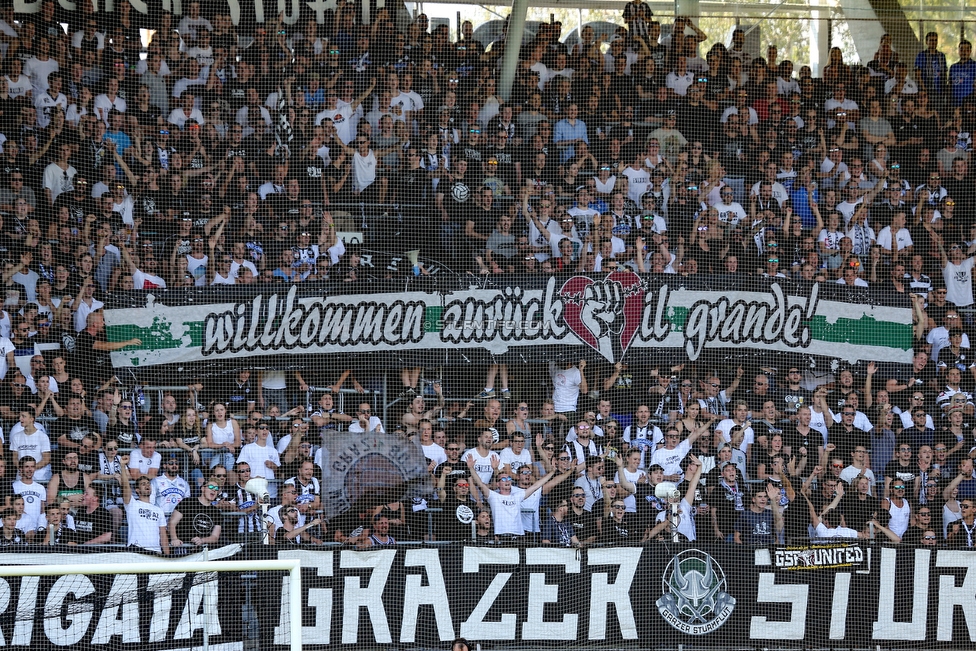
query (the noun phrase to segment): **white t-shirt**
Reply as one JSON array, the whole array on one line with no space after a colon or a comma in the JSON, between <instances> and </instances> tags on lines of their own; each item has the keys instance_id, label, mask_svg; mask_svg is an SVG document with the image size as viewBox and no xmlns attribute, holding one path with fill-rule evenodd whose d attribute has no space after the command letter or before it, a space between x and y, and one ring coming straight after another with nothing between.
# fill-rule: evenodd
<instances>
[{"instance_id":1,"label":"white t-shirt","mask_svg":"<svg viewBox=\"0 0 976 651\"><path fill-rule=\"evenodd\" d=\"M242 267L250 269L254 277L258 277L258 271L253 263L249 260L245 260L240 263L232 260L230 273L232 278L236 280L240 274L240 270Z\"/></svg>"},{"instance_id":2,"label":"white t-shirt","mask_svg":"<svg viewBox=\"0 0 976 651\"><path fill-rule=\"evenodd\" d=\"M353 186L354 190L361 192L371 185L376 180L377 160L375 155L371 149L366 156L362 156L358 151L353 155Z\"/></svg>"},{"instance_id":3,"label":"white t-shirt","mask_svg":"<svg viewBox=\"0 0 976 651\"><path fill-rule=\"evenodd\" d=\"M135 546L152 551L161 552L160 537L166 532L160 532L160 528L166 528L166 516L162 509L154 504L138 500L133 497L125 504L126 520L128 527L128 536L127 545Z\"/></svg>"},{"instance_id":4,"label":"white t-shirt","mask_svg":"<svg viewBox=\"0 0 976 651\"><path fill-rule=\"evenodd\" d=\"M741 204L734 202L730 204L725 204L720 201L712 206L719 212L719 221L730 225L734 227L747 218L745 211Z\"/></svg>"},{"instance_id":5,"label":"white t-shirt","mask_svg":"<svg viewBox=\"0 0 976 651\"><path fill-rule=\"evenodd\" d=\"M669 450L663 447L654 451L651 458L651 465L657 464L663 468L665 475L684 475L679 465L691 450L691 445L686 438L678 444L673 450Z\"/></svg>"},{"instance_id":6,"label":"white t-shirt","mask_svg":"<svg viewBox=\"0 0 976 651\"><path fill-rule=\"evenodd\" d=\"M205 286L207 281L206 277L206 273L209 260L209 256L205 255L198 259L191 255L186 255L187 267L187 272L194 277L194 286Z\"/></svg>"},{"instance_id":7,"label":"white t-shirt","mask_svg":"<svg viewBox=\"0 0 976 651\"><path fill-rule=\"evenodd\" d=\"M237 460L238 463L248 463L251 469L251 473L252 477L263 477L270 480L275 478L275 473L274 469L266 467L265 461L271 460L277 467L281 465L280 457L277 451L269 440L266 446L261 446L256 442L244 445Z\"/></svg>"},{"instance_id":8,"label":"white t-shirt","mask_svg":"<svg viewBox=\"0 0 976 651\"><path fill-rule=\"evenodd\" d=\"M353 128L354 126L352 119L353 111L350 105L339 106L335 109L322 111L316 115L314 125L319 126L325 118L331 119L336 130L336 134L343 144L348 145L354 138L356 134Z\"/></svg>"},{"instance_id":9,"label":"white t-shirt","mask_svg":"<svg viewBox=\"0 0 976 651\"><path fill-rule=\"evenodd\" d=\"M42 61L36 57L32 57L23 63L22 72L30 78L33 88L35 96L45 93L49 87L48 76L59 69L59 65L56 59L52 58Z\"/></svg>"},{"instance_id":10,"label":"white t-shirt","mask_svg":"<svg viewBox=\"0 0 976 651\"><path fill-rule=\"evenodd\" d=\"M16 495L20 495L24 498L25 504L24 512L29 515L38 516L42 515L42 505L46 501L47 493L45 486L36 481L26 484L22 480L17 480L12 483L12 492Z\"/></svg>"},{"instance_id":11,"label":"white t-shirt","mask_svg":"<svg viewBox=\"0 0 976 651\"><path fill-rule=\"evenodd\" d=\"M133 289L147 289L166 288L166 284L164 279L158 276L141 271L137 269L133 275Z\"/></svg>"},{"instance_id":12,"label":"white t-shirt","mask_svg":"<svg viewBox=\"0 0 976 651\"><path fill-rule=\"evenodd\" d=\"M842 480L850 485L853 479L863 472L864 475L869 478L870 481L868 494L873 496L873 490L876 480L874 473L870 468L860 469L856 468L852 464L843 469L839 477Z\"/></svg>"},{"instance_id":13,"label":"white t-shirt","mask_svg":"<svg viewBox=\"0 0 976 651\"><path fill-rule=\"evenodd\" d=\"M941 349L949 345L949 331L944 325L931 329L926 338L926 342L931 345L931 360L937 363ZM970 348L970 341L967 334L963 332L960 348ZM905 427L911 427L910 424Z\"/></svg>"},{"instance_id":14,"label":"white t-shirt","mask_svg":"<svg viewBox=\"0 0 976 651\"><path fill-rule=\"evenodd\" d=\"M902 228L893 234L890 226L887 226L878 233L877 240L877 244L884 249L893 251L899 251L909 246L913 246L913 242L910 234L907 228Z\"/></svg>"},{"instance_id":15,"label":"white t-shirt","mask_svg":"<svg viewBox=\"0 0 976 651\"><path fill-rule=\"evenodd\" d=\"M789 198L789 194L784 185L777 181L772 183L772 190L771 192L772 198L776 200L781 206ZM755 182L751 188L751 194L758 196L760 191L761 182Z\"/></svg>"},{"instance_id":16,"label":"white t-shirt","mask_svg":"<svg viewBox=\"0 0 976 651\"><path fill-rule=\"evenodd\" d=\"M464 453L461 459L465 464L469 458L474 458L474 463L473 472L478 475L482 482L487 485L491 480L494 470L491 462L492 458L501 460L499 456L495 451L489 451L486 456L480 455L477 448L471 448Z\"/></svg>"},{"instance_id":17,"label":"white t-shirt","mask_svg":"<svg viewBox=\"0 0 976 651\"><path fill-rule=\"evenodd\" d=\"M144 456L140 448L137 447L131 451L128 466L129 470L139 470L142 475L146 475L153 468L158 471L161 467L161 454L155 451L150 458Z\"/></svg>"},{"instance_id":18,"label":"white t-shirt","mask_svg":"<svg viewBox=\"0 0 976 651\"><path fill-rule=\"evenodd\" d=\"M37 429L32 435L27 435L22 428L16 428L11 430L10 450L17 452L18 459L28 456L34 459L39 464L42 460L43 454L51 452L50 440L48 436L38 423L34 425ZM52 474L51 463L35 472L34 481L45 482L51 478Z\"/></svg>"},{"instance_id":19,"label":"white t-shirt","mask_svg":"<svg viewBox=\"0 0 976 651\"><path fill-rule=\"evenodd\" d=\"M391 108L395 105L399 105L404 113L408 111L420 111L424 109L424 103L422 97L417 93L413 91L409 91L405 92L401 91L396 97L391 100Z\"/></svg>"},{"instance_id":20,"label":"white t-shirt","mask_svg":"<svg viewBox=\"0 0 976 651\"><path fill-rule=\"evenodd\" d=\"M90 313L100 310L105 305L100 301L92 299L92 304L89 306L86 302L82 301L75 313L74 325L76 332L80 332L87 327L87 318ZM76 301L81 300L78 298L73 299Z\"/></svg>"},{"instance_id":21,"label":"white t-shirt","mask_svg":"<svg viewBox=\"0 0 976 651\"><path fill-rule=\"evenodd\" d=\"M109 114L112 108L120 112L125 113L127 106L125 100L118 96L113 100L108 97L108 95L103 93L95 97L93 105L96 115L109 127Z\"/></svg>"},{"instance_id":22,"label":"white t-shirt","mask_svg":"<svg viewBox=\"0 0 976 651\"><path fill-rule=\"evenodd\" d=\"M582 377L580 370L575 366L565 369L558 367L555 362L550 362L549 370L553 383L553 392L552 396L555 412L562 413L576 411Z\"/></svg>"},{"instance_id":23,"label":"white t-shirt","mask_svg":"<svg viewBox=\"0 0 976 651\"><path fill-rule=\"evenodd\" d=\"M9 75L5 76L8 81L8 93L11 98L16 98L21 96L25 96L28 92L32 92L33 90L30 80L26 75L22 74L16 79L11 79Z\"/></svg>"},{"instance_id":24,"label":"white t-shirt","mask_svg":"<svg viewBox=\"0 0 976 651\"><path fill-rule=\"evenodd\" d=\"M447 462L447 457L443 448L439 445L435 443L431 443L428 445L421 444L425 458L433 460L435 463L439 464Z\"/></svg>"},{"instance_id":25,"label":"white t-shirt","mask_svg":"<svg viewBox=\"0 0 976 651\"><path fill-rule=\"evenodd\" d=\"M678 513L679 519L677 527L677 531L693 542L696 538L696 533L695 522L691 505L683 497L679 505ZM669 514L669 512L662 511L657 514L656 522L662 522Z\"/></svg>"},{"instance_id":26,"label":"white t-shirt","mask_svg":"<svg viewBox=\"0 0 976 651\"><path fill-rule=\"evenodd\" d=\"M43 187L50 191L52 203L61 193L73 191L73 179L77 172L73 166L69 165L67 170L62 170L60 166L53 162L45 168L43 178Z\"/></svg>"},{"instance_id":27,"label":"white t-shirt","mask_svg":"<svg viewBox=\"0 0 976 651\"><path fill-rule=\"evenodd\" d=\"M524 497L524 491L513 485L510 495L504 495L495 491L490 491L486 497L488 503L490 507L494 524L494 531L496 535L524 535L525 531L521 513L521 508Z\"/></svg>"},{"instance_id":28,"label":"white t-shirt","mask_svg":"<svg viewBox=\"0 0 976 651\"><path fill-rule=\"evenodd\" d=\"M635 472L631 472L625 468L620 468L617 472L614 479L615 483L620 483L621 474L630 481L635 484L646 474L644 471L639 469ZM623 499L626 507L625 512L636 512L636 500L635 495L630 495Z\"/></svg>"},{"instance_id":29,"label":"white t-shirt","mask_svg":"<svg viewBox=\"0 0 976 651\"><path fill-rule=\"evenodd\" d=\"M716 426L715 430L720 430L726 442L731 442L730 431L736 424L733 419L729 418L723 420ZM744 453L747 453L748 446L754 444L754 432L752 428L748 427L743 430L744 437L739 449Z\"/></svg>"},{"instance_id":30,"label":"white t-shirt","mask_svg":"<svg viewBox=\"0 0 976 651\"><path fill-rule=\"evenodd\" d=\"M384 430L380 418L377 416L371 416L369 420L369 431L378 431L383 432ZM354 433L364 433L364 429L360 424L358 419L351 421L347 431Z\"/></svg>"},{"instance_id":31,"label":"white t-shirt","mask_svg":"<svg viewBox=\"0 0 976 651\"><path fill-rule=\"evenodd\" d=\"M527 448L523 448L522 453L516 454L509 446L501 451L499 455L502 466L509 465L513 472L518 472L521 467L526 466L530 466L532 462L531 456Z\"/></svg>"},{"instance_id":32,"label":"white t-shirt","mask_svg":"<svg viewBox=\"0 0 976 651\"><path fill-rule=\"evenodd\" d=\"M826 527L821 521L814 530L815 532L814 538L858 538L858 532L853 529L839 526L831 529L831 528Z\"/></svg>"},{"instance_id":33,"label":"white t-shirt","mask_svg":"<svg viewBox=\"0 0 976 651\"><path fill-rule=\"evenodd\" d=\"M543 496L541 490L536 490L527 498L523 498L520 509L523 525L525 531L539 533L541 529L540 524L540 520L539 507Z\"/></svg>"},{"instance_id":34,"label":"white t-shirt","mask_svg":"<svg viewBox=\"0 0 976 651\"><path fill-rule=\"evenodd\" d=\"M651 183L650 174L642 168L635 170L630 165L621 172L628 180L628 191L627 195L629 199L640 205L641 196L647 191Z\"/></svg>"},{"instance_id":35,"label":"white t-shirt","mask_svg":"<svg viewBox=\"0 0 976 651\"><path fill-rule=\"evenodd\" d=\"M943 276L947 291L947 300L957 306L969 306L973 304L973 294L972 271L976 258L969 257L957 265L948 260L943 269Z\"/></svg>"},{"instance_id":36,"label":"white t-shirt","mask_svg":"<svg viewBox=\"0 0 976 651\"><path fill-rule=\"evenodd\" d=\"M7 358L7 354L16 350L15 347L8 337L2 337L0 340L0 380L4 379L9 369Z\"/></svg>"}]
</instances>

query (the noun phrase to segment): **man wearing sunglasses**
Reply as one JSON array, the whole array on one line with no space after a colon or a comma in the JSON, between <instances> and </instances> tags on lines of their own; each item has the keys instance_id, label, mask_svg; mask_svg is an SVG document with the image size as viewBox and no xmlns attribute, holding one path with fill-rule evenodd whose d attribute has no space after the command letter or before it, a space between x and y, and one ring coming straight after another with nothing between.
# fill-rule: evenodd
<instances>
[{"instance_id":1,"label":"man wearing sunglasses","mask_svg":"<svg viewBox=\"0 0 976 651\"><path fill-rule=\"evenodd\" d=\"M355 418L349 425L349 432L354 433L358 433L377 432L381 433L386 432L379 417L372 415L372 410L369 403L360 403Z\"/></svg>"},{"instance_id":2,"label":"man wearing sunglasses","mask_svg":"<svg viewBox=\"0 0 976 651\"><path fill-rule=\"evenodd\" d=\"M470 539L472 534L471 524L474 520L477 510L477 504L471 496L469 476L455 475L449 473L454 470L468 469L464 463L458 463L451 466L444 466L441 473L437 475L438 505L441 509L440 517L437 522L436 537L438 541L449 541ZM456 442L448 445L457 451L461 448ZM449 497L446 486L449 482L452 493ZM446 481L450 475L450 482Z\"/></svg>"},{"instance_id":3,"label":"man wearing sunglasses","mask_svg":"<svg viewBox=\"0 0 976 651\"><path fill-rule=\"evenodd\" d=\"M947 539L947 544L951 547L963 549L971 549L976 547L976 507L973 506L976 502L973 498L965 498L960 501L960 507L962 518L956 522L952 524Z\"/></svg>"},{"instance_id":4,"label":"man wearing sunglasses","mask_svg":"<svg viewBox=\"0 0 976 651\"><path fill-rule=\"evenodd\" d=\"M169 518L167 527L171 546L175 555L184 555L190 551L187 546L192 545L198 547L209 545L213 546L219 543L221 532L221 513L212 503L220 491L220 486L209 481L202 487L201 495L194 499L184 500L178 504Z\"/></svg>"},{"instance_id":5,"label":"man wearing sunglasses","mask_svg":"<svg viewBox=\"0 0 976 651\"><path fill-rule=\"evenodd\" d=\"M472 473L471 479L477 487L482 496L481 500L491 507L495 535L511 541L519 539L525 534L524 522L521 513L524 502L528 500L554 476L555 470L551 471L526 489L522 489L514 486L513 478L510 473L502 473L498 476L497 491L491 491L474 470L474 458L468 457L467 464ZM499 461L496 456L492 461L493 471L499 468Z\"/></svg>"}]
</instances>

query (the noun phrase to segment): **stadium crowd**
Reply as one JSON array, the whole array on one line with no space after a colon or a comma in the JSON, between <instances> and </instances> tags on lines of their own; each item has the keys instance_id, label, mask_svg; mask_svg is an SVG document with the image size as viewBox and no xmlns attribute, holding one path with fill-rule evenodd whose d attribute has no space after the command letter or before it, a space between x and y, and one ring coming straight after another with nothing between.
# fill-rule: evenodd
<instances>
[{"instance_id":1,"label":"stadium crowd","mask_svg":"<svg viewBox=\"0 0 976 651\"><path fill-rule=\"evenodd\" d=\"M767 47L763 58L745 52L743 31L701 53L706 36L690 18L678 17L666 29L641 1L626 4L618 31L606 39L584 26L579 43L562 44L560 23L543 24L521 44L516 83L507 102L496 93L505 40L482 46L466 21L456 42L422 15L400 31L382 9L369 26L342 0L322 24L273 22L244 34L202 2L189 2L182 20L162 13L145 55L125 2L112 14L57 14L54 1L42 0L40 14L14 17L10 2L0 10L2 172L0 241L5 299L0 325L2 545L122 543L161 554L261 536L260 505L244 486L253 476L271 479L270 535L277 544L341 543L363 547L421 540L531 541L561 545L634 544L675 537L755 545L797 540L876 537L897 544L973 547L976 530L973 403L976 364L968 360L976 247L972 154L976 69L966 40L950 67L932 32L917 57L898 56L885 36L868 65L851 65L835 47L819 78ZM368 246L393 257L420 243L440 268L473 274L633 271L654 274L718 274L815 280L908 294L913 309L914 364L885 378L872 362L859 374L841 367L826 384L799 366L718 369L682 363L654 368L566 361L549 365L549 392L509 390L508 367L492 366L476 402L446 401L440 383L421 386L419 368L403 371L405 411L384 424L380 405L366 399L343 414L339 401L358 397L369 369L353 372L331 359L300 373L264 370L203 379L154 403L113 375L106 354L141 341L107 342L101 309L112 292L186 286L368 281L406 271L366 262L361 245L346 245L336 233L351 214L370 223ZM415 439L427 457L434 492L425 499L374 505L325 520L321 438L345 432L386 431Z\"/></svg>"}]
</instances>

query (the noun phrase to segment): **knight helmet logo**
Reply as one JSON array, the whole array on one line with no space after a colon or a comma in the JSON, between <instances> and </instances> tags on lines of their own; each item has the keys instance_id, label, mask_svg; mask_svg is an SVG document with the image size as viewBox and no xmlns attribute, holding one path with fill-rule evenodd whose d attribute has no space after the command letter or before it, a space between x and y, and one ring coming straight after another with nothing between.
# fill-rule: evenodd
<instances>
[{"instance_id":1,"label":"knight helmet logo","mask_svg":"<svg viewBox=\"0 0 976 651\"><path fill-rule=\"evenodd\" d=\"M677 554L665 569L662 579L662 596L656 603L663 618L674 628L689 635L703 635L719 629L730 616L735 606L735 599L727 592L728 584L723 570L709 554L696 549L690 549Z\"/></svg>"}]
</instances>

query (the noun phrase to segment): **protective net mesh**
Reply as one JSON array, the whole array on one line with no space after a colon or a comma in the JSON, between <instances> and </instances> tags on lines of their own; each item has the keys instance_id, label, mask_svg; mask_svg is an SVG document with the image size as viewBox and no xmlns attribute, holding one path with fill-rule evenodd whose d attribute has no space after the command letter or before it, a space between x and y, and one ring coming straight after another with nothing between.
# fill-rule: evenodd
<instances>
[{"instance_id":1,"label":"protective net mesh","mask_svg":"<svg viewBox=\"0 0 976 651\"><path fill-rule=\"evenodd\" d=\"M969 572L975 532L972 327L974 67L964 29L882 37L865 61L861 30L830 24L835 8L742 25L730 16L657 16L641 1L568 19L562 7L545 20L490 20L471 8L450 19L384 3L119 2L114 5L0 2L1 246L5 303L0 318L1 549L27 564L154 560L158 574L70 574L0 580L0 645L104 649L279 649L290 643L288 580L280 571L173 573L165 565L183 558L301 559L303 647L434 648L521 647L967 647L976 641L976 607Z\"/></svg>"}]
</instances>

